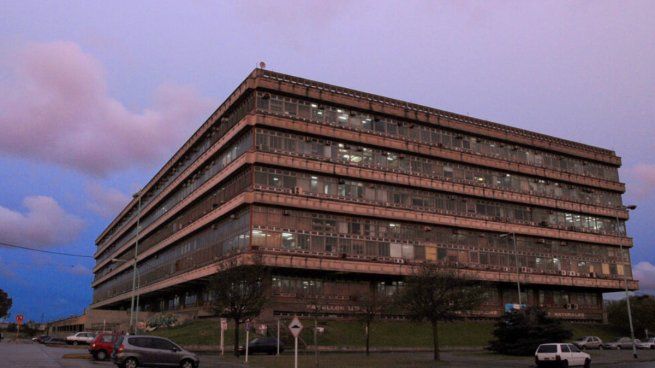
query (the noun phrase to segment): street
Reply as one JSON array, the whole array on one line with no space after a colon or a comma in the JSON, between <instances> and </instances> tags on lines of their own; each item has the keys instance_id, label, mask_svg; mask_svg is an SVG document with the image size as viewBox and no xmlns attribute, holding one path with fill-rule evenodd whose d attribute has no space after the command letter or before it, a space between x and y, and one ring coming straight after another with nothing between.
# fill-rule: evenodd
<instances>
[{"instance_id":1,"label":"street","mask_svg":"<svg viewBox=\"0 0 655 368\"><path fill-rule=\"evenodd\" d=\"M346 353L338 354L324 354L320 356L320 364L325 367L422 367L496 367L500 368L513 367L529 368L533 366L533 357L514 357L502 356L480 351L474 352L443 352L443 361L436 364L431 360L431 353L383 353L373 354L368 358L361 354ZM72 367L115 367L111 362L96 362L84 357L88 354L85 348L61 347L47 346L29 342L19 343L6 343L0 343L0 368L49 368ZM631 368L648 368L655 367L655 351L640 351L639 361L634 361L630 351L591 351L594 367ZM292 355L276 357L258 355L251 357L248 367L292 367ZM218 355L202 354L200 358L202 368L211 367L226 368L243 367L242 361L228 355L219 360ZM314 367L314 357L310 354L303 354L300 358L300 367Z\"/></svg>"}]
</instances>

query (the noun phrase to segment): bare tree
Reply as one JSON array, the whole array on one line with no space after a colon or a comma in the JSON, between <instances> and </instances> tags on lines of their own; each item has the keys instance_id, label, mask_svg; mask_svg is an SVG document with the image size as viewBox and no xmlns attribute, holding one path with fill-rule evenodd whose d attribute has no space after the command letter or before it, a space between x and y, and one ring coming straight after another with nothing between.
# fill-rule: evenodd
<instances>
[{"instance_id":1,"label":"bare tree","mask_svg":"<svg viewBox=\"0 0 655 368\"><path fill-rule=\"evenodd\" d=\"M365 333L366 355L370 356L370 337L371 325L375 320L388 311L391 299L385 294L379 293L371 286L368 293L355 295L351 296L351 299L359 309L358 318L365 328Z\"/></svg>"},{"instance_id":2,"label":"bare tree","mask_svg":"<svg viewBox=\"0 0 655 368\"><path fill-rule=\"evenodd\" d=\"M450 321L478 307L485 298L483 291L480 286L468 280L453 272L444 270L432 263L425 263L419 267L415 275L408 277L405 285L399 296L399 302L411 319L418 321L428 320L432 325L433 335L434 360L439 360L438 321Z\"/></svg>"},{"instance_id":3,"label":"bare tree","mask_svg":"<svg viewBox=\"0 0 655 368\"><path fill-rule=\"evenodd\" d=\"M239 344L239 326L247 320L258 316L268 300L267 286L270 279L268 269L259 265L248 265L235 267L219 273L210 278L209 289L213 294L212 307L217 314L222 317L232 319L235 325L234 338L234 355L239 356L238 346Z\"/></svg>"}]
</instances>

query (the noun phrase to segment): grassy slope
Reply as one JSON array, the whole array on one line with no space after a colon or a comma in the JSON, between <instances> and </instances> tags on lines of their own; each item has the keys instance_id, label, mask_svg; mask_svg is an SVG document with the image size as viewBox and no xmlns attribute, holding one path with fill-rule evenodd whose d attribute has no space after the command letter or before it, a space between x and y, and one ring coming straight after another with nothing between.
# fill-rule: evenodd
<instances>
[{"instance_id":1,"label":"grassy slope","mask_svg":"<svg viewBox=\"0 0 655 368\"><path fill-rule=\"evenodd\" d=\"M386 321L373 324L371 328L371 346L398 347L431 347L432 341L432 336L429 324L395 321ZM450 323L439 324L439 337L441 346L485 346L492 337L493 321L458 321ZM219 338L218 321L213 319L195 320L182 326L154 331L152 334L167 337L183 345L197 344L202 345L218 344ZM364 346L363 326L358 321L327 321L318 323L325 328L325 333L318 336L320 345L359 347ZM594 335L606 340L618 335L610 326L594 324L567 324L572 330L575 337L587 335ZM301 320L305 326L301 338L310 345L313 341L312 330L308 327L314 324L309 320ZM234 331L231 325L225 336L226 347L232 344ZM289 321L281 321L283 341L287 338L288 334L285 327ZM275 335L275 326L271 326L270 334ZM245 342L245 335L242 331L240 340Z\"/></svg>"}]
</instances>

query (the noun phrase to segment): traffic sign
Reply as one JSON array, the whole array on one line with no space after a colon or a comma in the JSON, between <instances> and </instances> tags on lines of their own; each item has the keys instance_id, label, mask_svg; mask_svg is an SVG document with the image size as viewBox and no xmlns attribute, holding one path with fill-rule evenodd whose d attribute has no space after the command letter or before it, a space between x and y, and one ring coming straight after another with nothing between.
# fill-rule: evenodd
<instances>
[{"instance_id":1,"label":"traffic sign","mask_svg":"<svg viewBox=\"0 0 655 368\"><path fill-rule=\"evenodd\" d=\"M225 318L221 318L220 321L221 326L221 330L226 331L228 327L227 319Z\"/></svg>"},{"instance_id":2,"label":"traffic sign","mask_svg":"<svg viewBox=\"0 0 655 368\"><path fill-rule=\"evenodd\" d=\"M288 327L292 335L296 338L299 336L303 328L304 327L296 315L291 322Z\"/></svg>"},{"instance_id":3,"label":"traffic sign","mask_svg":"<svg viewBox=\"0 0 655 368\"><path fill-rule=\"evenodd\" d=\"M18 325L22 325L24 318L25 317L21 314L17 314L16 317L16 321Z\"/></svg>"},{"instance_id":4,"label":"traffic sign","mask_svg":"<svg viewBox=\"0 0 655 368\"><path fill-rule=\"evenodd\" d=\"M250 331L252 327L252 326L251 322L247 321L246 323L245 321L245 329L246 331Z\"/></svg>"}]
</instances>

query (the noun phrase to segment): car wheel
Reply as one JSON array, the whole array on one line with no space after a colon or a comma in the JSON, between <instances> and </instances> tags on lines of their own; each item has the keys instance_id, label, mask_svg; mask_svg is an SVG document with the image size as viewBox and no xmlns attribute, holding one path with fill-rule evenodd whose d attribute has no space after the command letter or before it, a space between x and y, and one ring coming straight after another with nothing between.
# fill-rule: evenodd
<instances>
[{"instance_id":1,"label":"car wheel","mask_svg":"<svg viewBox=\"0 0 655 368\"><path fill-rule=\"evenodd\" d=\"M562 368L568 368L569 366L569 364L567 360L564 360L561 365Z\"/></svg>"},{"instance_id":2,"label":"car wheel","mask_svg":"<svg viewBox=\"0 0 655 368\"><path fill-rule=\"evenodd\" d=\"M78 344L77 340L76 342L75 340L73 343L74 346L77 346Z\"/></svg>"},{"instance_id":3,"label":"car wheel","mask_svg":"<svg viewBox=\"0 0 655 368\"><path fill-rule=\"evenodd\" d=\"M622 350L622 348L619 344L619 346L617 346L617 350Z\"/></svg>"},{"instance_id":4,"label":"car wheel","mask_svg":"<svg viewBox=\"0 0 655 368\"><path fill-rule=\"evenodd\" d=\"M186 359L187 360L183 360L180 365L181 368L195 368L193 361Z\"/></svg>"},{"instance_id":5,"label":"car wheel","mask_svg":"<svg viewBox=\"0 0 655 368\"><path fill-rule=\"evenodd\" d=\"M138 363L136 359L134 358L129 358L125 361L124 366L126 368L136 368L138 367Z\"/></svg>"},{"instance_id":6,"label":"car wheel","mask_svg":"<svg viewBox=\"0 0 655 368\"><path fill-rule=\"evenodd\" d=\"M598 349L601 350L603 350L605 348L601 345L599 345Z\"/></svg>"},{"instance_id":7,"label":"car wheel","mask_svg":"<svg viewBox=\"0 0 655 368\"><path fill-rule=\"evenodd\" d=\"M96 352L95 356L96 360L98 360L103 361L107 359L107 354L104 350L100 350Z\"/></svg>"},{"instance_id":8,"label":"car wheel","mask_svg":"<svg viewBox=\"0 0 655 368\"><path fill-rule=\"evenodd\" d=\"M585 359L584 368L590 368L591 366L591 360L589 359Z\"/></svg>"}]
</instances>

